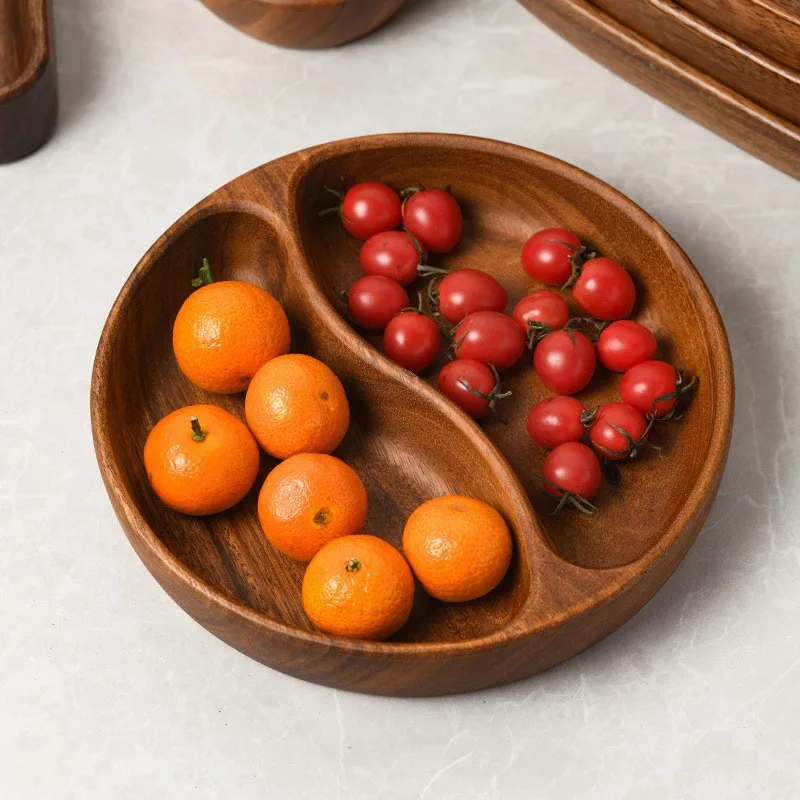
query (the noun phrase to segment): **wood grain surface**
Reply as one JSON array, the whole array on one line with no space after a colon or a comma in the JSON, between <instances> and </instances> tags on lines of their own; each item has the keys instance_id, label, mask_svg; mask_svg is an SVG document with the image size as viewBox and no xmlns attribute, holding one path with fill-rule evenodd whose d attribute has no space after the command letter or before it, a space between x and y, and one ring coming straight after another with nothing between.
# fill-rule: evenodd
<instances>
[{"instance_id":1,"label":"wood grain surface","mask_svg":"<svg viewBox=\"0 0 800 800\"><path fill-rule=\"evenodd\" d=\"M631 83L775 167L796 177L800 177L800 127L750 100L665 50L612 17L588 0L519 0L536 16L571 43Z\"/></svg>"},{"instance_id":2,"label":"wood grain surface","mask_svg":"<svg viewBox=\"0 0 800 800\"><path fill-rule=\"evenodd\" d=\"M254 37L276 45L293 48L321 48L338 46L362 37L373 31L388 21L406 0L200 0L211 10L225 21Z\"/></svg>"},{"instance_id":3,"label":"wood grain surface","mask_svg":"<svg viewBox=\"0 0 800 800\"><path fill-rule=\"evenodd\" d=\"M323 684L370 693L419 696L463 692L523 678L562 661L607 635L639 609L671 574L702 527L716 493L727 454L732 425L733 379L728 342L717 310L701 278L674 241L648 215L615 190L578 169L543 154L492 141L434 134L406 134L360 138L302 151L261 167L217 191L178 221L140 261L113 307L98 347L92 383L92 424L99 465L113 504L131 544L166 591L204 627L243 652L279 670ZM572 513L550 516L551 504L535 490L535 474L545 457L523 433L526 410L546 394L533 373L529 356L507 376L514 395L505 411L510 423L478 425L432 387L435 370L419 379L393 363L346 321L333 289L357 277L357 247L335 218L317 216L330 200L322 186L379 179L396 186L449 184L465 211L465 237L448 265L489 270L508 287L512 302L532 287L518 266L519 249L531 231L561 223L632 270L641 295L635 316L653 327L663 342L663 356L700 378L700 387L680 423L660 425L654 436L665 452L626 466L622 485L597 497L603 511L589 520ZM369 493L368 531L398 545L407 516L422 501L451 491L476 497L500 509L514 533L515 551L510 572L495 592L468 604L443 604L426 597L420 588L410 623L391 642L373 643L330 638L312 630L299 602L303 567L268 546L254 510L260 480L245 502L226 513L203 519L187 518L164 507L150 491L142 463L141 450L151 426L166 413L187 403L214 402L241 416L244 398L208 395L184 380L171 350L171 326L202 257L208 257L220 277L246 279L271 290L285 306L292 328L293 350L319 356L341 377L352 406L352 427L336 454L356 468ZM604 374L582 398L589 404L616 396L618 381Z\"/></svg>"},{"instance_id":4,"label":"wood grain surface","mask_svg":"<svg viewBox=\"0 0 800 800\"><path fill-rule=\"evenodd\" d=\"M737 38L750 47L794 69L800 70L800 12L778 7L768 0L678 0L679 4L721 30Z\"/></svg>"},{"instance_id":5,"label":"wood grain surface","mask_svg":"<svg viewBox=\"0 0 800 800\"><path fill-rule=\"evenodd\" d=\"M782 11L794 16L800 15L800 0L761 0L761 2L770 6L779 11Z\"/></svg>"},{"instance_id":6,"label":"wood grain surface","mask_svg":"<svg viewBox=\"0 0 800 800\"><path fill-rule=\"evenodd\" d=\"M57 102L55 68L47 0L0 0L0 163L15 161L38 149L50 137L56 120Z\"/></svg>"},{"instance_id":7,"label":"wood grain surface","mask_svg":"<svg viewBox=\"0 0 800 800\"><path fill-rule=\"evenodd\" d=\"M596 5L630 28L702 72L790 122L800 125L800 73L759 52L708 24L698 17L670 0L593 0Z\"/></svg>"}]
</instances>

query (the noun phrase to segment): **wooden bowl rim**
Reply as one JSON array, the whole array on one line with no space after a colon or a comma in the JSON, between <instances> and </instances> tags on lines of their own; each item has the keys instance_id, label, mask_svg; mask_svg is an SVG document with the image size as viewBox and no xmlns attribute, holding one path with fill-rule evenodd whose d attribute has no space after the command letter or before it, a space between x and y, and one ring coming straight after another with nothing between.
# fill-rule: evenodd
<instances>
[{"instance_id":1,"label":"wooden bowl rim","mask_svg":"<svg viewBox=\"0 0 800 800\"><path fill-rule=\"evenodd\" d=\"M715 420L706 458L693 488L686 496L671 526L643 556L621 567L587 568L559 559L566 566L583 573L612 575L616 579L578 607L569 607L571 617L611 600L660 558L699 511L716 475L724 468L732 430L734 389L732 358L724 324L715 303L700 274L676 242L647 212L618 190L584 170L540 151L491 139L454 134L424 133L395 133L345 139L286 154L303 161L307 173L325 158L327 151L357 150L422 146L492 153L544 168L581 185L591 185L643 229L670 248L672 266L684 277L706 327L712 360L713 387ZM398 657L433 658L460 652L476 652L558 626L563 620L559 615L540 625L516 626L517 616L496 632L476 638L443 642L376 642L347 639L304 630L282 623L229 596L204 581L166 547L123 489L119 468L112 457L111 435L103 414L107 391L103 383L109 360L109 344L118 318L133 300L135 289L174 241L201 219L230 211L261 216L251 205L226 202L222 207L211 202L221 187L183 215L148 249L124 284L111 309L98 344L92 374L90 398L91 423L99 466L114 508L124 521L125 532L147 548L185 589L214 606L261 629L266 634L289 641L300 641L326 652L334 649L342 654L368 654ZM378 352L385 365L406 377L405 371ZM484 443L505 460L491 440L475 426ZM436 391L423 381L420 390ZM271 161L250 172L269 168Z\"/></svg>"},{"instance_id":2,"label":"wooden bowl rim","mask_svg":"<svg viewBox=\"0 0 800 800\"><path fill-rule=\"evenodd\" d=\"M44 73L48 65L49 43L49 32L47 0L26 0L31 10L31 26L34 38L34 48L30 58L22 71L11 83L0 85L0 105L10 101L27 91L34 84L38 82Z\"/></svg>"}]
</instances>

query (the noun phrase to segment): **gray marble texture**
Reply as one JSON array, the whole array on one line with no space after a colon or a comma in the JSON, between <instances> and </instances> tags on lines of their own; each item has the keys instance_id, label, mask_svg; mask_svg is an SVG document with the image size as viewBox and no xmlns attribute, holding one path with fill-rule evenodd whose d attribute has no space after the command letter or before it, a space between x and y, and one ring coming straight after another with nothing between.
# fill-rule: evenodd
<instances>
[{"instance_id":1,"label":"gray marble texture","mask_svg":"<svg viewBox=\"0 0 800 800\"><path fill-rule=\"evenodd\" d=\"M337 51L312 53L275 50L230 30L192 0L55 0L62 104L61 128L49 146L34 157L0 169L0 793L3 800L198 798L436 798L796 798L800 796L800 536L798 483L800 390L800 185L622 82L556 37L512 0L413 0L395 22L367 40ZM722 309L734 350L738 395L734 442L720 497L700 538L673 578L648 606L616 634L561 667L517 685L467 696L417 701L366 697L319 688L272 672L228 648L191 621L156 585L125 541L102 486L93 453L88 415L89 372L101 327L118 290L143 252L177 216L214 188L261 162L314 143L361 134L405 130L459 132L503 139L552 153L594 173L631 196L669 229L697 264Z\"/></svg>"}]
</instances>

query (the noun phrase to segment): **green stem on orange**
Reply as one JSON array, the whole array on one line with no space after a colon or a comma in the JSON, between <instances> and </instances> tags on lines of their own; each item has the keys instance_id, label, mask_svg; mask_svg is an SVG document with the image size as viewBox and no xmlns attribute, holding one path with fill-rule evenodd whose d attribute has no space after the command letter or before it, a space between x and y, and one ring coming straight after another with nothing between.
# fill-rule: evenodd
<instances>
[{"instance_id":1,"label":"green stem on orange","mask_svg":"<svg viewBox=\"0 0 800 800\"><path fill-rule=\"evenodd\" d=\"M209 261L207 258L204 258L197 277L191 281L192 288L199 288L203 286L208 285L214 282Z\"/></svg>"},{"instance_id":2,"label":"green stem on orange","mask_svg":"<svg viewBox=\"0 0 800 800\"><path fill-rule=\"evenodd\" d=\"M197 442L203 442L206 438L207 434L203 431L200 425L198 418L193 415L190 420L191 423L192 435L193 440Z\"/></svg>"}]
</instances>

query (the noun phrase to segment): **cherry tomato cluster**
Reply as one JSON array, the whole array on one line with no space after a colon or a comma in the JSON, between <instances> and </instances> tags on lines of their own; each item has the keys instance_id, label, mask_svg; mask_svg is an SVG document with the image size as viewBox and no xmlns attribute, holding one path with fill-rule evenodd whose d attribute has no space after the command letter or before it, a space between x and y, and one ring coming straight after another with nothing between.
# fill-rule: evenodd
<instances>
[{"instance_id":1,"label":"cherry tomato cluster","mask_svg":"<svg viewBox=\"0 0 800 800\"><path fill-rule=\"evenodd\" d=\"M419 278L449 272L427 263L428 253L445 254L453 250L460 240L463 223L461 209L452 194L446 189L408 189L400 193L382 182L363 182L354 185L343 195L328 189L340 199L340 205L321 213L338 212L344 227L354 237L363 240L359 260L364 276L356 281L346 293L340 293L352 322L364 329L383 333L384 353L402 366L417 373L429 368L440 352L443 339L440 327L434 320L425 315L421 295L416 306L412 306L406 288Z\"/></svg>"},{"instance_id":2,"label":"cherry tomato cluster","mask_svg":"<svg viewBox=\"0 0 800 800\"><path fill-rule=\"evenodd\" d=\"M559 508L568 502L587 514L595 510L590 502L601 486L601 460L622 461L636 457L645 445L654 421L674 416L679 395L694 385L695 379L687 383L673 366L656 359L657 339L647 327L628 319L636 302L636 288L628 272L616 262L589 251L571 231L549 228L530 237L522 251L522 266L530 276L542 282L572 289L574 299L587 318L569 319L540 338L534 352L534 366L544 386L557 395L535 405L526 419L530 439L550 451L541 470L543 490L560 499ZM590 383L598 362L608 370L623 373L620 388L621 402L611 402L589 411L573 396ZM575 328L587 323L595 330L593 337ZM532 330L534 343L541 332ZM582 442L588 436L589 447Z\"/></svg>"},{"instance_id":3,"label":"cherry tomato cluster","mask_svg":"<svg viewBox=\"0 0 800 800\"><path fill-rule=\"evenodd\" d=\"M537 290L522 298L507 315L508 293L494 277L477 269L448 270L428 263L428 255L451 253L460 241L463 223L460 205L448 189L409 189L399 193L384 183L357 183L343 195L337 208L346 231L364 241L359 258L363 274L344 296L351 321L369 331L382 331L385 354L416 374L429 368L439 356L444 339L450 339L450 361L440 370L437 381L440 390L476 420L496 411L496 403L510 394L502 389L499 375L516 364L528 348L534 350L533 365L543 385L556 395L536 404L527 417L527 431L534 442L551 451L540 470L543 490L586 513L595 510L590 502L601 486L601 459L618 462L635 457L645 445L654 420L673 417L679 395L692 386L673 366L656 359L657 341L651 330L629 319L636 301L636 288L630 275L619 263L590 251L573 232L552 227L535 234L524 245L521 256L523 270L538 282L570 290L581 315L573 318L564 296L549 290ZM620 387L621 402L611 402L590 411L572 396L587 388L599 364L623 375ZM426 296L433 317L426 315L421 292L413 307L406 288L420 277L431 278Z\"/></svg>"},{"instance_id":4,"label":"cherry tomato cluster","mask_svg":"<svg viewBox=\"0 0 800 800\"><path fill-rule=\"evenodd\" d=\"M499 373L513 366L525 351L528 340L565 325L570 315L564 299L550 292L540 292L521 302L513 317L505 315L509 295L493 276L476 269L448 270L428 263L429 254L443 255L452 252L461 239L463 220L460 206L448 189L409 189L399 193L385 184L371 182L356 184L340 197L340 205L328 211L338 211L347 232L364 241L358 258L364 275L340 296L347 304L347 313L352 322L368 331L383 331L383 350L388 357L417 374L432 366L447 338L453 360L440 370L437 383L443 392L474 418L481 419L496 411L496 402L509 395L501 389ZM422 294L413 308L406 289L419 277L431 278L426 297L434 318L425 315Z\"/></svg>"}]
</instances>

